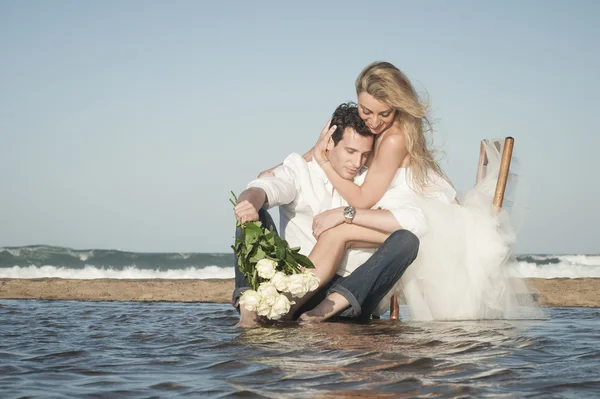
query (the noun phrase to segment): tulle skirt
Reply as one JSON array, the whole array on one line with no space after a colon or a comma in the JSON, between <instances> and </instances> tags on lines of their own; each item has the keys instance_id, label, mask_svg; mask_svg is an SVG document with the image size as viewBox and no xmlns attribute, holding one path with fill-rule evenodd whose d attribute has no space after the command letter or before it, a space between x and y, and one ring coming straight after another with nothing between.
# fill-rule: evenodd
<instances>
[{"instance_id":1,"label":"tulle skirt","mask_svg":"<svg viewBox=\"0 0 600 399\"><path fill-rule=\"evenodd\" d=\"M389 307L389 299L393 293L398 293L409 312L411 320L463 320L536 318L543 317L543 312L536 306L531 293L523 280L510 273L509 259L515 239L508 212L504 209L497 214L492 204L499 168L500 151L487 142L489 162L486 176L478 185L459 199L459 204L443 202L439 200L422 198L421 206L427 218L429 231L421 240L418 258L409 267L395 288L384 298L376 313L383 314Z\"/></svg>"}]
</instances>

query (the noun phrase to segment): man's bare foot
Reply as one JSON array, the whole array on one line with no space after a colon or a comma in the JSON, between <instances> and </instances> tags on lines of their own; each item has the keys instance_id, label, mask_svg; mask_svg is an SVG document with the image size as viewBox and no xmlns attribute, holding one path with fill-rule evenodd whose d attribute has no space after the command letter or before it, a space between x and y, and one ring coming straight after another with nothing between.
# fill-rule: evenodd
<instances>
[{"instance_id":1,"label":"man's bare foot","mask_svg":"<svg viewBox=\"0 0 600 399\"><path fill-rule=\"evenodd\" d=\"M248 328L259 327L260 325L259 321L257 320L250 320L240 319L240 320L235 326L235 327L242 328Z\"/></svg>"},{"instance_id":2,"label":"man's bare foot","mask_svg":"<svg viewBox=\"0 0 600 399\"><path fill-rule=\"evenodd\" d=\"M240 306L240 318L239 322L234 327L245 328L257 327L260 325L258 316L256 312L251 312L244 308Z\"/></svg>"}]
</instances>

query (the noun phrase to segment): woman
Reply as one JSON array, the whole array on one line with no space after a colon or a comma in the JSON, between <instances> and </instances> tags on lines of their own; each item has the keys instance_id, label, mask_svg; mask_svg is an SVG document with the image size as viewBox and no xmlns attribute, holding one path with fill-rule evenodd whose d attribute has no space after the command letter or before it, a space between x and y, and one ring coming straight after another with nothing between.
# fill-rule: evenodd
<instances>
[{"instance_id":1,"label":"woman","mask_svg":"<svg viewBox=\"0 0 600 399\"><path fill-rule=\"evenodd\" d=\"M431 129L427 114L427 106L419 101L416 91L406 76L392 64L385 62L376 62L366 67L356 79L359 114L376 138L373 157L368 164L369 174L363 185L358 186L337 176L326 162L325 151L330 136L335 129L331 128L321 136L312 152L316 161L323 164L323 169L334 186L350 205L359 208L371 208L380 200L388 189L399 168L410 167L412 182L417 191L423 193L430 183L439 186L439 176L447 181L427 144L425 134Z\"/></svg>"},{"instance_id":2,"label":"woman","mask_svg":"<svg viewBox=\"0 0 600 399\"><path fill-rule=\"evenodd\" d=\"M491 201L493 190L494 173L488 173L486 181L465 197L462 206L457 203L454 190L435 160L432 150L428 147L425 135L430 129L426 105L420 102L414 88L406 76L391 63L377 62L366 67L356 80L359 114L376 137L373 155L366 165L370 168L361 187L338 176L327 162L326 147L335 128L326 126L314 148L304 156L309 159L313 157L321 166L334 187L351 206L362 208L385 205L385 192L391 188L403 184L413 191L428 220L429 230L421 239L419 255L400 281L412 319L425 320L445 320L520 317L516 291L507 275L505 264L513 238L507 229L499 230L500 219L505 214L495 215L492 210ZM357 236L328 213L316 216L313 226L314 233L319 239L310 256L321 274L334 273L339 260L339 251L328 250L332 246L339 247L350 241L374 243L362 234ZM305 314L303 318L308 319L320 315L321 309ZM381 312L385 310L387 300L383 300Z\"/></svg>"}]
</instances>

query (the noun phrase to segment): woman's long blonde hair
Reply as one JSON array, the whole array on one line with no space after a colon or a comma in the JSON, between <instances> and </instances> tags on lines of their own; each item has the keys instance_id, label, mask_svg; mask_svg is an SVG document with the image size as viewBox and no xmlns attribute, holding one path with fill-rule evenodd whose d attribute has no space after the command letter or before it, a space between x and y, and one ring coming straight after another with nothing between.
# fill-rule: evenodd
<instances>
[{"instance_id":1,"label":"woman's long blonde hair","mask_svg":"<svg viewBox=\"0 0 600 399\"><path fill-rule=\"evenodd\" d=\"M432 132L431 123L427 115L428 111L428 104L421 103L413 86L407 77L397 68L389 62L374 62L363 69L356 81L357 97L361 92L366 92L378 100L384 102L395 109L396 113L395 117L405 138L407 150L410 156L410 165L412 172L412 183L417 190L422 193L427 186L429 174L431 170L446 180L450 183L435 159L433 151L428 148L426 133Z\"/></svg>"}]
</instances>

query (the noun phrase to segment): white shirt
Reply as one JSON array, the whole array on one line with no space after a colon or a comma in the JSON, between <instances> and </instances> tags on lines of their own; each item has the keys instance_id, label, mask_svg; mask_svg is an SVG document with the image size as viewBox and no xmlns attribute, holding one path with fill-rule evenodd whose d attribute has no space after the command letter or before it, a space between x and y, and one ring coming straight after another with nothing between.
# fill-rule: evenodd
<instances>
[{"instance_id":1,"label":"white shirt","mask_svg":"<svg viewBox=\"0 0 600 399\"><path fill-rule=\"evenodd\" d=\"M279 205L280 217L280 232L291 247L301 247L300 253L309 255L317 241L312 234L312 225L314 216L331 209L348 205L346 201L334 190L325 173L315 161L307 162L299 154L291 154L273 171L275 175L254 180L248 184L248 188L252 187L261 188L266 194L267 200L266 209ZM390 186L382 198L373 208L388 209L403 228L409 230L419 237L423 236L427 231L427 221L420 207L418 195L408 186L409 169L399 169ZM348 251L337 272L341 277L349 274L368 259L376 249L353 249ZM356 184L362 184L367 171L363 169L355 179ZM444 195L454 201L455 191L446 190Z\"/></svg>"}]
</instances>

